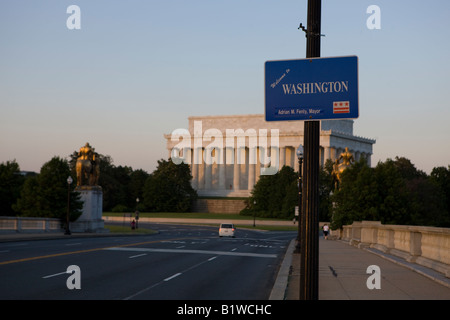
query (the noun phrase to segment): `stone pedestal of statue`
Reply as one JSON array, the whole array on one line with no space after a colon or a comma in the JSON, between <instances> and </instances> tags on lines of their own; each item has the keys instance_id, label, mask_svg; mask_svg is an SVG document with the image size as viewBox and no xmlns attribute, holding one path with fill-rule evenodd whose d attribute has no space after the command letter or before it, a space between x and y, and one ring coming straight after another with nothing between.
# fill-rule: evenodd
<instances>
[{"instance_id":1,"label":"stone pedestal of statue","mask_svg":"<svg viewBox=\"0 0 450 320\"><path fill-rule=\"evenodd\" d=\"M82 214L75 222L70 223L70 228L71 232L90 232L97 233L108 232L108 230L104 228L104 220L102 220L102 203L103 199L101 187L97 186L78 186L74 191L81 193L81 199L83 202Z\"/></svg>"}]
</instances>

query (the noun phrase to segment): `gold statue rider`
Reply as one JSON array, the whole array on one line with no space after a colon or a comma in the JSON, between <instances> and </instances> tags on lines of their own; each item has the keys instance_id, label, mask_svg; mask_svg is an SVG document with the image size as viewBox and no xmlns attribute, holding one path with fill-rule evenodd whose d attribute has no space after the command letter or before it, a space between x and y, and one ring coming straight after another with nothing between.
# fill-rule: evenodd
<instances>
[{"instance_id":1,"label":"gold statue rider","mask_svg":"<svg viewBox=\"0 0 450 320\"><path fill-rule=\"evenodd\" d=\"M341 154L339 158L335 160L335 164L334 162L333 167L332 175L334 176L335 180L335 188L337 189L340 182L341 182L341 178L342 172L346 169L351 166L352 163L354 163L354 159L353 155L349 152L348 147L346 147L344 152L342 153ZM342 163L339 162L342 160Z\"/></svg>"},{"instance_id":2,"label":"gold statue rider","mask_svg":"<svg viewBox=\"0 0 450 320\"><path fill-rule=\"evenodd\" d=\"M98 186L99 170L98 155L95 151L95 149L90 146L88 142L84 147L81 147L78 153L78 157L76 163L77 186Z\"/></svg>"}]
</instances>

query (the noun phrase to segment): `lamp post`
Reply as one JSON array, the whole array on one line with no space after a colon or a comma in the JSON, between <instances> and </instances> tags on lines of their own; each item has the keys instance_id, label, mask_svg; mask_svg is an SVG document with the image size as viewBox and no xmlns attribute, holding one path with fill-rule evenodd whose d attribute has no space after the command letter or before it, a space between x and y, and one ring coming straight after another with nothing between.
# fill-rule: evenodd
<instances>
[{"instance_id":1,"label":"lamp post","mask_svg":"<svg viewBox=\"0 0 450 320\"><path fill-rule=\"evenodd\" d=\"M139 213L138 208L139 200L140 202L139 198L136 198L136 210L135 214L136 226L136 230L138 227Z\"/></svg>"},{"instance_id":2,"label":"lamp post","mask_svg":"<svg viewBox=\"0 0 450 320\"><path fill-rule=\"evenodd\" d=\"M70 207L70 187L73 181L72 177L70 175L67 179L68 189L68 196L67 207L66 222L66 226L65 235L69 235L71 234L69 226Z\"/></svg>"},{"instance_id":3,"label":"lamp post","mask_svg":"<svg viewBox=\"0 0 450 320\"><path fill-rule=\"evenodd\" d=\"M257 226L255 224L255 212L256 200L254 200L253 205L254 203L253 216L253 227Z\"/></svg>"},{"instance_id":4,"label":"lamp post","mask_svg":"<svg viewBox=\"0 0 450 320\"><path fill-rule=\"evenodd\" d=\"M301 251L301 232L302 210L302 176L303 154L303 145L300 144L296 151L296 153L298 160L299 165L298 180L298 228L297 243L295 251L295 253L300 253Z\"/></svg>"}]
</instances>

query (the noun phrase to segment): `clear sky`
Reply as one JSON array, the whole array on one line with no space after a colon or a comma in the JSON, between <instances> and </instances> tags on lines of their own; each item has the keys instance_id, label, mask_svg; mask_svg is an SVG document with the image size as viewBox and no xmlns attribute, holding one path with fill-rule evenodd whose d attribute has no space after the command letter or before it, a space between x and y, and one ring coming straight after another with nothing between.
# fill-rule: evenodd
<instances>
[{"instance_id":1,"label":"clear sky","mask_svg":"<svg viewBox=\"0 0 450 320\"><path fill-rule=\"evenodd\" d=\"M55 155L65 157L88 142L101 154L112 156L114 163L152 172L158 159L167 158L164 135L178 128L187 128L189 116L216 115L264 114L264 61L305 58L306 43L303 31L297 29L301 22L306 25L307 0L120 0L1 0L0 8L0 162L16 159L22 170L39 171L41 166ZM354 123L354 135L376 139L372 164L397 156L407 157L420 169L429 173L435 166L450 165L450 79L450 0L419 1L415 0L322 0L322 57L353 55L359 56L359 85L360 117ZM371 15L365 12L370 5L378 5L381 10L381 30L369 30L365 22ZM79 6L81 13L81 30L68 30L66 22L70 15L66 11L71 4Z\"/></svg>"}]
</instances>

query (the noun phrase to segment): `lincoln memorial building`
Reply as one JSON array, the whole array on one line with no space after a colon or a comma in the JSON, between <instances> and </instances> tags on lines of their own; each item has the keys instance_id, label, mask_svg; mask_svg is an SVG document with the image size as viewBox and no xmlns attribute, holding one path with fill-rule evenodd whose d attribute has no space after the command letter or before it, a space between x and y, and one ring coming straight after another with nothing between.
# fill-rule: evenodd
<instances>
[{"instance_id":1,"label":"lincoln memorial building","mask_svg":"<svg viewBox=\"0 0 450 320\"><path fill-rule=\"evenodd\" d=\"M189 117L189 124L188 128L174 130L171 134L164 134L169 157L175 163L185 162L190 165L192 178L192 185L197 191L199 196L240 197L249 197L251 191L262 174L274 174L285 165L293 167L298 172L298 162L296 151L299 145L303 143L303 134L304 125L303 121L286 121L266 122L263 114L256 115L198 116ZM374 140L353 135L353 120L322 120L320 130L320 164L322 165L329 159L335 161L347 146L357 162L362 157L366 158L370 166Z\"/></svg>"}]
</instances>

